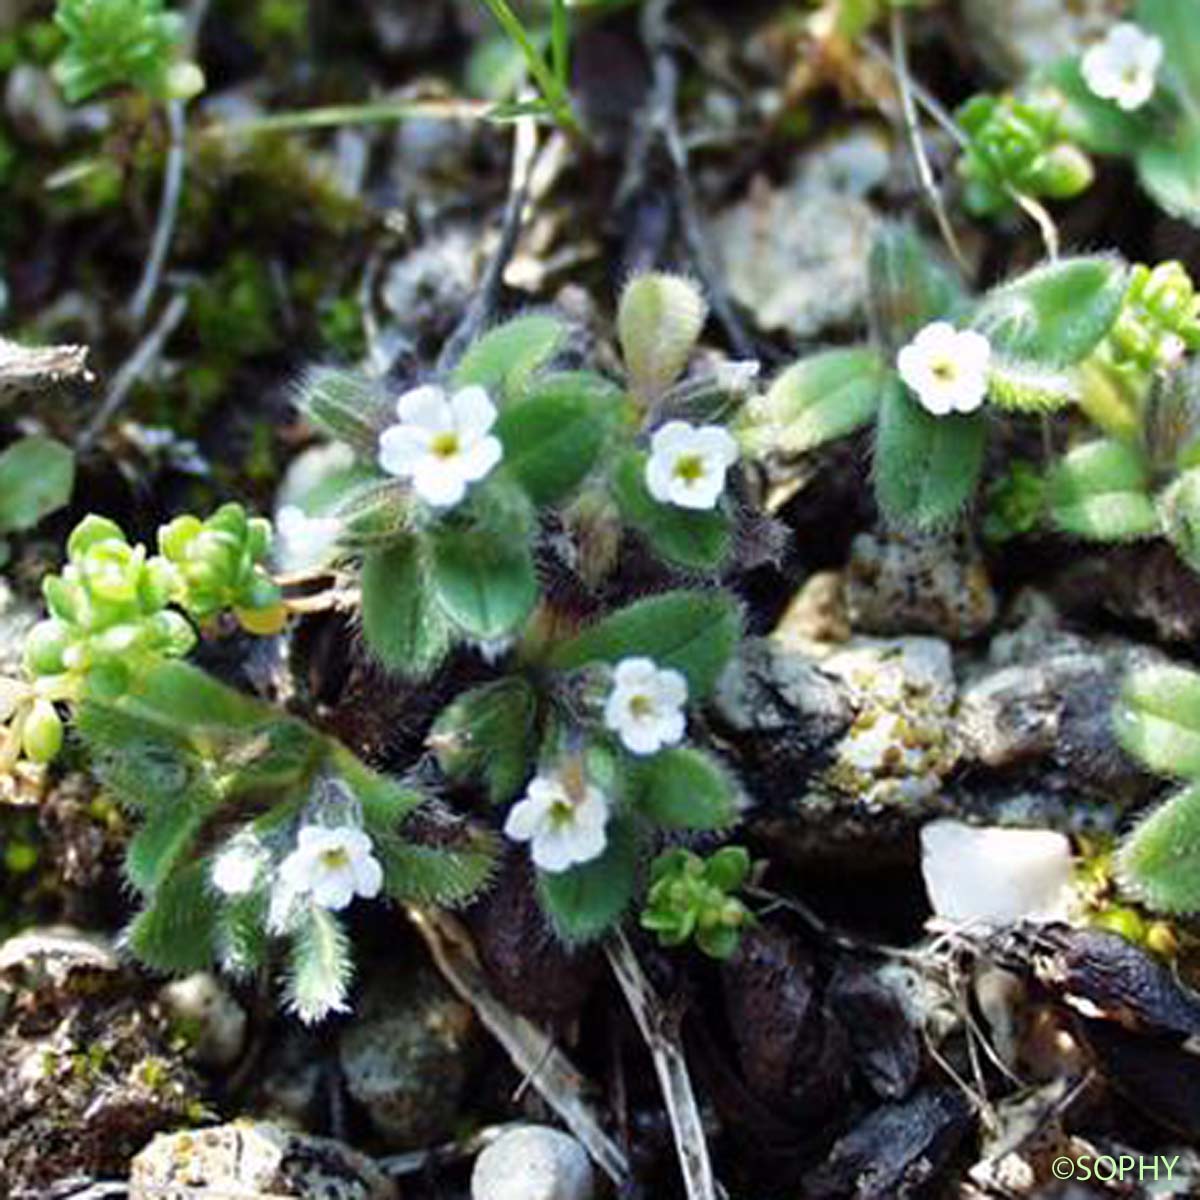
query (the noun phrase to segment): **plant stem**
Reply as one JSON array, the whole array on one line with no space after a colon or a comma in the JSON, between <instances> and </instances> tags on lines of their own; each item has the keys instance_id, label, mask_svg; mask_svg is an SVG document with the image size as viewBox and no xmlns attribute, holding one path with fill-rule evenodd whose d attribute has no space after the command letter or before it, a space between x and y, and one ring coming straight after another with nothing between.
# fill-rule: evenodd
<instances>
[{"instance_id":1,"label":"plant stem","mask_svg":"<svg viewBox=\"0 0 1200 1200\"><path fill-rule=\"evenodd\" d=\"M527 31L506 0L481 0L504 31L522 52L529 72L559 125L576 135L582 132L573 112L565 78L560 79L534 44ZM555 27L551 40L557 42L559 18L557 10L563 3L556 2ZM552 49L556 62L560 59L556 44ZM566 53L564 48L561 59L565 69Z\"/></svg>"}]
</instances>

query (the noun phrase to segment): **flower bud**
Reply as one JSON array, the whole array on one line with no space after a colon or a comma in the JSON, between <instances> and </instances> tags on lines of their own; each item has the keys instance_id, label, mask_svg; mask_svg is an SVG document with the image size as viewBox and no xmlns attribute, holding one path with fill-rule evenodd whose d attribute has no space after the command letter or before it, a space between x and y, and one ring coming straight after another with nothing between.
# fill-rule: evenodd
<instances>
[{"instance_id":1,"label":"flower bud","mask_svg":"<svg viewBox=\"0 0 1200 1200\"><path fill-rule=\"evenodd\" d=\"M620 301L617 321L619 338L632 389L644 400L654 400L681 375L698 341L707 317L707 305L698 287L687 278L661 273L651 273L634 278L625 288Z\"/></svg>"},{"instance_id":2,"label":"flower bud","mask_svg":"<svg viewBox=\"0 0 1200 1200\"><path fill-rule=\"evenodd\" d=\"M166 73L165 88L168 99L187 101L202 93L206 85L205 75L200 67L193 61L186 61L173 64Z\"/></svg>"},{"instance_id":3,"label":"flower bud","mask_svg":"<svg viewBox=\"0 0 1200 1200\"><path fill-rule=\"evenodd\" d=\"M63 621L52 618L40 622L33 627L26 636L24 648L24 663L32 675L41 676L60 674L66 669L63 659L63 654L70 642L70 629Z\"/></svg>"},{"instance_id":4,"label":"flower bud","mask_svg":"<svg viewBox=\"0 0 1200 1200\"><path fill-rule=\"evenodd\" d=\"M1095 171L1090 159L1083 151L1068 143L1061 143L1050 150L1036 167L1031 177L1036 192L1053 199L1071 199L1090 187L1095 177Z\"/></svg>"},{"instance_id":5,"label":"flower bud","mask_svg":"<svg viewBox=\"0 0 1200 1200\"><path fill-rule=\"evenodd\" d=\"M240 625L246 632L259 636L275 636L286 626L288 615L287 606L280 602L271 607L258 609L235 608L234 613Z\"/></svg>"},{"instance_id":6,"label":"flower bud","mask_svg":"<svg viewBox=\"0 0 1200 1200\"><path fill-rule=\"evenodd\" d=\"M43 699L39 699L34 702L25 722L22 732L22 748L27 758L38 764L44 764L53 760L61 749L63 738L62 722L52 703Z\"/></svg>"},{"instance_id":7,"label":"flower bud","mask_svg":"<svg viewBox=\"0 0 1200 1200\"><path fill-rule=\"evenodd\" d=\"M107 541L125 542L125 535L116 523L106 518L90 514L79 523L69 537L67 544L67 552L69 560L76 561L81 558L95 545Z\"/></svg>"}]
</instances>

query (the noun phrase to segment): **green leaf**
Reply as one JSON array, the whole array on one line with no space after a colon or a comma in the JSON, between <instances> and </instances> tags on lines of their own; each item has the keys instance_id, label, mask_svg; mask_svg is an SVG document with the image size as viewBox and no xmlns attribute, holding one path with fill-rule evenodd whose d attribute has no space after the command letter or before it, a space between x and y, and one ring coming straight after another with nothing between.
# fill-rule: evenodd
<instances>
[{"instance_id":1,"label":"green leaf","mask_svg":"<svg viewBox=\"0 0 1200 1200\"><path fill-rule=\"evenodd\" d=\"M860 347L818 353L800 361L781 373L764 396L753 398L740 415L736 432L747 452L760 458L775 453L786 455L800 454L832 440L849 435L875 419L885 368L881 355L872 348Z\"/></svg>"},{"instance_id":2,"label":"green leaf","mask_svg":"<svg viewBox=\"0 0 1200 1200\"><path fill-rule=\"evenodd\" d=\"M504 466L539 507L556 503L577 487L592 470L605 440L607 429L621 394L618 389L600 376L580 372L556 374L537 382L520 401L510 404L501 414L494 429L504 448Z\"/></svg>"},{"instance_id":3,"label":"green leaf","mask_svg":"<svg viewBox=\"0 0 1200 1200\"><path fill-rule=\"evenodd\" d=\"M1159 37L1165 49L1165 61L1160 77L1161 82L1181 93L1185 108L1190 108L1189 119L1194 122L1194 113L1200 109L1200 24L1197 20L1197 10L1193 0L1139 0L1136 11L1136 19L1139 24Z\"/></svg>"},{"instance_id":4,"label":"green leaf","mask_svg":"<svg viewBox=\"0 0 1200 1200\"><path fill-rule=\"evenodd\" d=\"M656 399L682 374L698 341L707 318L707 305L698 286L686 277L657 272L635 276L624 288L618 307L618 335L626 368L633 389L645 400Z\"/></svg>"},{"instance_id":5,"label":"green leaf","mask_svg":"<svg viewBox=\"0 0 1200 1200\"><path fill-rule=\"evenodd\" d=\"M988 394L991 401L1001 407L1022 412L1048 412L1055 411L1078 401L1081 394L1080 382L1073 372L1005 359L995 359L988 372Z\"/></svg>"},{"instance_id":6,"label":"green leaf","mask_svg":"<svg viewBox=\"0 0 1200 1200\"><path fill-rule=\"evenodd\" d=\"M1154 140L1145 142L1136 157L1138 174L1143 187L1165 212L1200 227L1200 123L1190 120L1181 123L1175 136L1168 140Z\"/></svg>"},{"instance_id":7,"label":"green leaf","mask_svg":"<svg viewBox=\"0 0 1200 1200\"><path fill-rule=\"evenodd\" d=\"M170 728L185 729L193 740L198 733L257 733L262 731L264 724L277 719L277 712L266 704L229 687L199 668L183 662L168 660L139 675L135 684L120 702L127 711L144 720Z\"/></svg>"},{"instance_id":8,"label":"green leaf","mask_svg":"<svg viewBox=\"0 0 1200 1200\"><path fill-rule=\"evenodd\" d=\"M528 546L511 544L477 530L446 530L431 535L432 579L438 603L446 617L469 636L480 639L494 639L512 632L529 614L537 600L538 586L533 560Z\"/></svg>"},{"instance_id":9,"label":"green leaf","mask_svg":"<svg viewBox=\"0 0 1200 1200\"><path fill-rule=\"evenodd\" d=\"M658 502L650 495L645 482L646 454L631 450L618 464L612 475L612 492L623 520L643 537L658 556L670 563L690 570L709 571L719 567L728 556L732 543L732 534L728 516L718 508L710 510L694 510Z\"/></svg>"},{"instance_id":10,"label":"green leaf","mask_svg":"<svg viewBox=\"0 0 1200 1200\"><path fill-rule=\"evenodd\" d=\"M736 788L724 768L709 755L694 749L684 747L665 750L644 762L636 763L631 771L638 810L659 826L671 830L721 830L733 824L737 818Z\"/></svg>"},{"instance_id":11,"label":"green leaf","mask_svg":"<svg viewBox=\"0 0 1200 1200\"><path fill-rule=\"evenodd\" d=\"M1044 366L1066 366L1080 362L1102 341L1119 314L1128 283L1128 271L1116 257L1096 256L1064 259L1044 265L992 290L985 296L971 321L971 326L988 336L997 352Z\"/></svg>"},{"instance_id":12,"label":"green leaf","mask_svg":"<svg viewBox=\"0 0 1200 1200\"><path fill-rule=\"evenodd\" d=\"M140 828L130 841L126 851L125 872L132 885L143 895L153 894L192 846L214 804L214 795L202 786L178 795L162 794L148 812Z\"/></svg>"},{"instance_id":13,"label":"green leaf","mask_svg":"<svg viewBox=\"0 0 1200 1200\"><path fill-rule=\"evenodd\" d=\"M1124 157L1131 155L1152 136L1151 127L1143 114L1125 112L1117 105L1094 95L1083 79L1078 58L1062 60L1047 69L1046 78L1067 101L1062 117L1063 132L1073 141L1098 154Z\"/></svg>"},{"instance_id":14,"label":"green leaf","mask_svg":"<svg viewBox=\"0 0 1200 1200\"><path fill-rule=\"evenodd\" d=\"M1200 778L1200 674L1173 666L1155 666L1134 671L1125 681L1114 714L1114 727L1118 739L1125 750L1158 774L1183 778Z\"/></svg>"},{"instance_id":15,"label":"green leaf","mask_svg":"<svg viewBox=\"0 0 1200 1200\"><path fill-rule=\"evenodd\" d=\"M878 338L891 354L909 342L922 327L935 320L952 319L967 302L960 277L937 256L924 240L909 225L890 223L876 236L868 259L869 291L872 321Z\"/></svg>"},{"instance_id":16,"label":"green leaf","mask_svg":"<svg viewBox=\"0 0 1200 1200\"><path fill-rule=\"evenodd\" d=\"M688 682L690 701L708 696L736 647L741 634L741 617L736 603L724 593L689 590L679 590L636 602L607 616L555 650L551 665L564 670L576 669L595 662L617 662L626 657L643 656L653 659L658 666L682 671Z\"/></svg>"},{"instance_id":17,"label":"green leaf","mask_svg":"<svg viewBox=\"0 0 1200 1200\"><path fill-rule=\"evenodd\" d=\"M0 532L19 531L33 528L46 516L66 505L70 499L74 484L75 462L72 451L53 439L37 436L24 438L10 446L0 456Z\"/></svg>"},{"instance_id":18,"label":"green leaf","mask_svg":"<svg viewBox=\"0 0 1200 1200\"><path fill-rule=\"evenodd\" d=\"M478 831L464 832L459 845L429 846L416 844L394 837L376 840L375 849L384 870L384 890L389 897L403 903L433 904L450 907L465 904L476 896L491 880L498 856L495 839Z\"/></svg>"},{"instance_id":19,"label":"green leaf","mask_svg":"<svg viewBox=\"0 0 1200 1200\"><path fill-rule=\"evenodd\" d=\"M883 513L897 524L923 529L942 527L952 523L973 497L983 465L986 429L982 414L933 416L914 401L894 375L885 389L876 431L874 471L876 498Z\"/></svg>"},{"instance_id":20,"label":"green leaf","mask_svg":"<svg viewBox=\"0 0 1200 1200\"><path fill-rule=\"evenodd\" d=\"M537 752L538 697L533 688L523 678L511 677L473 689L462 694L437 717L428 739L446 776L455 779L483 778L487 783L489 799L494 805L512 799L528 778Z\"/></svg>"},{"instance_id":21,"label":"green leaf","mask_svg":"<svg viewBox=\"0 0 1200 1200\"><path fill-rule=\"evenodd\" d=\"M358 372L328 367L315 367L307 370L295 387L293 401L302 414L313 424L335 439L349 444L363 460L374 463L377 457L379 432L396 418L383 382Z\"/></svg>"},{"instance_id":22,"label":"green leaf","mask_svg":"<svg viewBox=\"0 0 1200 1200\"><path fill-rule=\"evenodd\" d=\"M1117 873L1123 887L1154 911L1183 914L1200 911L1200 785L1192 785L1166 800L1138 825L1122 844L1116 860Z\"/></svg>"},{"instance_id":23,"label":"green leaf","mask_svg":"<svg viewBox=\"0 0 1200 1200\"><path fill-rule=\"evenodd\" d=\"M1150 491L1150 479L1146 463L1138 451L1119 441L1104 439L1085 444L1068 453L1053 470L1048 478L1047 501L1051 518L1057 527L1073 535L1099 541L1124 541L1156 535L1159 531L1159 518Z\"/></svg>"},{"instance_id":24,"label":"green leaf","mask_svg":"<svg viewBox=\"0 0 1200 1200\"><path fill-rule=\"evenodd\" d=\"M317 1023L332 1013L347 1011L347 998L353 975L350 941L339 919L326 909L311 904L292 936L285 985L287 1007L306 1024Z\"/></svg>"},{"instance_id":25,"label":"green leaf","mask_svg":"<svg viewBox=\"0 0 1200 1200\"><path fill-rule=\"evenodd\" d=\"M534 373L555 355L566 339L566 329L557 318L542 314L532 314L511 320L494 328L468 348L453 372L453 385L458 388L474 385L484 387L498 403L510 400L519 395Z\"/></svg>"},{"instance_id":26,"label":"green leaf","mask_svg":"<svg viewBox=\"0 0 1200 1200\"><path fill-rule=\"evenodd\" d=\"M752 867L752 861L748 852L743 846L727 846L720 849L707 860L704 873L706 880L726 892L731 893L741 888L748 878Z\"/></svg>"},{"instance_id":27,"label":"green leaf","mask_svg":"<svg viewBox=\"0 0 1200 1200\"><path fill-rule=\"evenodd\" d=\"M181 974L208 968L215 956L215 936L218 901L208 885L205 862L197 861L181 867L164 880L151 901L134 919L125 931L124 940L135 956L152 970Z\"/></svg>"},{"instance_id":28,"label":"green leaf","mask_svg":"<svg viewBox=\"0 0 1200 1200\"><path fill-rule=\"evenodd\" d=\"M330 766L354 796L362 811L364 825L372 837L382 837L394 832L404 820L424 803L425 797L416 789L402 785L397 780L369 768L354 755L338 743L330 743Z\"/></svg>"},{"instance_id":29,"label":"green leaf","mask_svg":"<svg viewBox=\"0 0 1200 1200\"><path fill-rule=\"evenodd\" d=\"M538 872L538 891L541 902L555 930L564 941L573 944L593 941L607 932L619 921L630 905L635 895L638 871L638 839L633 825L627 818L615 817L610 821L607 831L608 840L604 853L597 859L560 873Z\"/></svg>"},{"instance_id":30,"label":"green leaf","mask_svg":"<svg viewBox=\"0 0 1200 1200\"><path fill-rule=\"evenodd\" d=\"M439 666L449 651L452 639L451 628L436 600L424 545L416 536L409 536L387 548L370 552L364 557L361 579L363 633L368 646L380 663L389 670L417 679L427 677Z\"/></svg>"}]
</instances>

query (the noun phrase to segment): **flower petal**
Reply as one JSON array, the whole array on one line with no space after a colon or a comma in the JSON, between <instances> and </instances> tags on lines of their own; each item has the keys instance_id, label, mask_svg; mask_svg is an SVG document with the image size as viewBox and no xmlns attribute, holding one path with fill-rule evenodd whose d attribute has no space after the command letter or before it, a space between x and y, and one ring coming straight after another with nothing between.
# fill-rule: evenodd
<instances>
[{"instance_id":1,"label":"flower petal","mask_svg":"<svg viewBox=\"0 0 1200 1200\"><path fill-rule=\"evenodd\" d=\"M431 433L445 432L454 429L453 413L448 403L444 389L435 385L423 385L405 392L397 401L396 410L401 422L424 429Z\"/></svg>"},{"instance_id":2,"label":"flower petal","mask_svg":"<svg viewBox=\"0 0 1200 1200\"><path fill-rule=\"evenodd\" d=\"M392 425L380 434L378 460L383 470L389 474L402 478L411 477L420 461L428 455L431 434L423 428L411 425Z\"/></svg>"},{"instance_id":3,"label":"flower petal","mask_svg":"<svg viewBox=\"0 0 1200 1200\"><path fill-rule=\"evenodd\" d=\"M353 865L353 873L355 890L359 896L368 899L376 898L382 889L384 874L381 864L373 855L368 855L355 861Z\"/></svg>"},{"instance_id":4,"label":"flower petal","mask_svg":"<svg viewBox=\"0 0 1200 1200\"><path fill-rule=\"evenodd\" d=\"M422 500L434 507L450 507L459 503L466 494L467 482L463 477L457 461L431 456L421 459L413 473L413 487Z\"/></svg>"},{"instance_id":5,"label":"flower petal","mask_svg":"<svg viewBox=\"0 0 1200 1200\"><path fill-rule=\"evenodd\" d=\"M457 465L464 479L471 482L481 480L490 473L501 460L503 451L500 441L496 437L487 436L468 446L457 458Z\"/></svg>"},{"instance_id":6,"label":"flower petal","mask_svg":"<svg viewBox=\"0 0 1200 1200\"><path fill-rule=\"evenodd\" d=\"M528 841L536 837L544 824L552 802L548 799L531 796L514 805L508 815L503 830L505 836L516 841Z\"/></svg>"},{"instance_id":7,"label":"flower petal","mask_svg":"<svg viewBox=\"0 0 1200 1200\"><path fill-rule=\"evenodd\" d=\"M450 402L455 428L464 442L469 444L483 438L491 429L497 418L497 409L483 387L473 385L462 389L455 393Z\"/></svg>"}]
</instances>

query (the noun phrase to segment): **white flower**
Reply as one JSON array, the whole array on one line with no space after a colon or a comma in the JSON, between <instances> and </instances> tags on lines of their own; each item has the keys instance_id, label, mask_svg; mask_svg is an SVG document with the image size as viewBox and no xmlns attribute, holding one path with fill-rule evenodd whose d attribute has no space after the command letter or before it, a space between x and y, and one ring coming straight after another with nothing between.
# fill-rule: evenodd
<instances>
[{"instance_id":1,"label":"white flower","mask_svg":"<svg viewBox=\"0 0 1200 1200\"><path fill-rule=\"evenodd\" d=\"M311 825L300 829L296 849L281 863L277 888L280 913L285 915L297 898L308 897L319 907L335 910L346 908L356 895L369 899L379 895L383 881L382 867L372 852L372 843L365 831L347 826L335 828Z\"/></svg>"},{"instance_id":2,"label":"white flower","mask_svg":"<svg viewBox=\"0 0 1200 1200\"><path fill-rule=\"evenodd\" d=\"M246 895L253 890L266 863L265 851L251 839L235 838L215 858L210 869L210 878L213 886L225 895L234 896Z\"/></svg>"},{"instance_id":3,"label":"white flower","mask_svg":"<svg viewBox=\"0 0 1200 1200\"><path fill-rule=\"evenodd\" d=\"M314 570L327 564L343 531L342 521L331 517L310 517L297 505L285 505L276 513L275 526L274 558L280 570L290 572L300 572Z\"/></svg>"},{"instance_id":4,"label":"white flower","mask_svg":"<svg viewBox=\"0 0 1200 1200\"><path fill-rule=\"evenodd\" d=\"M684 706L687 700L687 682L682 674L672 669L661 669L649 658L635 657L622 660L615 669L613 687L606 701L604 719L606 726L618 734L625 747L634 754L645 755L657 753L663 746L677 744L683 737L685 726Z\"/></svg>"},{"instance_id":5,"label":"white flower","mask_svg":"<svg viewBox=\"0 0 1200 1200\"><path fill-rule=\"evenodd\" d=\"M671 421L657 430L651 440L651 452L645 471L646 485L653 498L660 502L697 510L711 509L715 507L724 489L726 472L738 459L737 441L723 428L714 424L697 427L681 421Z\"/></svg>"},{"instance_id":6,"label":"white flower","mask_svg":"<svg viewBox=\"0 0 1200 1200\"><path fill-rule=\"evenodd\" d=\"M1164 46L1159 38L1144 31L1133 23L1124 22L1113 26L1103 40L1089 48L1082 58L1081 71L1087 87L1098 97L1115 102L1123 111L1137 110L1151 98L1156 86L1157 74L1164 56Z\"/></svg>"},{"instance_id":7,"label":"white flower","mask_svg":"<svg viewBox=\"0 0 1200 1200\"><path fill-rule=\"evenodd\" d=\"M470 484L486 477L502 458L502 445L490 432L498 413L483 387L469 386L449 396L442 388L430 385L415 388L401 396L396 407L400 422L384 430L380 437L379 462L387 473L411 480L417 495L433 507L450 507L461 502Z\"/></svg>"},{"instance_id":8,"label":"white flower","mask_svg":"<svg viewBox=\"0 0 1200 1200\"><path fill-rule=\"evenodd\" d=\"M505 834L514 841L531 842L531 856L535 865L543 871L557 873L599 857L605 849L609 806L604 794L596 787L583 783L571 790L559 776L539 775L532 780L524 798L511 808L504 827Z\"/></svg>"},{"instance_id":9,"label":"white flower","mask_svg":"<svg viewBox=\"0 0 1200 1200\"><path fill-rule=\"evenodd\" d=\"M987 337L975 331L960 331L947 322L939 321L927 325L898 353L897 366L904 381L915 393L922 406L934 416L943 416L954 412L971 413L981 407L987 392L991 347Z\"/></svg>"}]
</instances>

